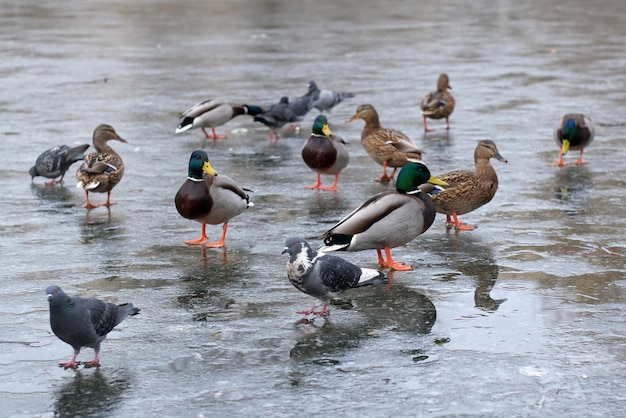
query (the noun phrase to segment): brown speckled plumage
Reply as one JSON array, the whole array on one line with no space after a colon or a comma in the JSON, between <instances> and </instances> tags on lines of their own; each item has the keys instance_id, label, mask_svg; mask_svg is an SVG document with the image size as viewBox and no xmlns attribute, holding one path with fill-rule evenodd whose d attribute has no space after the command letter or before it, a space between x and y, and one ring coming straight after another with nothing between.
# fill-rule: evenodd
<instances>
[{"instance_id":1,"label":"brown speckled plumage","mask_svg":"<svg viewBox=\"0 0 626 418\"><path fill-rule=\"evenodd\" d=\"M398 130L385 128L381 126L378 114L374 107L370 104L363 104L358 107L355 114L347 121L350 122L359 119L365 120L365 124L361 136L361 142L364 148L370 157L379 164L383 165L383 175L378 179L381 181L387 181L393 178L397 167L402 167L407 164L409 158L414 159L421 160L423 151L416 147L413 143L405 134ZM389 176L386 172L386 166L394 167L394 171Z\"/></svg>"},{"instance_id":2,"label":"brown speckled plumage","mask_svg":"<svg viewBox=\"0 0 626 418\"><path fill-rule=\"evenodd\" d=\"M452 88L449 84L449 79L447 74L443 73L439 76L437 83L437 90L428 93L422 100L420 104L421 112L423 116L424 132L433 131L427 127L427 118L434 119L441 119L445 118L446 122L446 129L450 129L449 118L455 107L455 100L448 90Z\"/></svg>"},{"instance_id":3,"label":"brown speckled plumage","mask_svg":"<svg viewBox=\"0 0 626 418\"><path fill-rule=\"evenodd\" d=\"M83 207L92 208L100 206L107 206L116 204L110 201L110 192L122 179L124 172L124 166L122 158L108 145L108 141L115 140L126 143L127 141L119 136L111 125L102 124L95 129L93 135L93 145L96 151L87 155L76 173L77 187L85 189L86 203ZM89 199L89 192L107 193L107 199L106 203L98 205L92 204Z\"/></svg>"},{"instance_id":4,"label":"brown speckled plumage","mask_svg":"<svg viewBox=\"0 0 626 418\"><path fill-rule=\"evenodd\" d=\"M495 158L500 162L508 162L499 152L494 142L490 140L481 140L474 151L475 170L456 170L437 176L450 185L444 189L430 195L434 202L437 212L447 215L448 223L453 225L458 229L474 229L475 227L458 222L457 216L468 213L482 206L492 200L498 188L498 178L494 169L490 162L490 158ZM432 187L427 185L420 188L428 192L432 192ZM454 218L454 223L450 218Z\"/></svg>"}]
</instances>

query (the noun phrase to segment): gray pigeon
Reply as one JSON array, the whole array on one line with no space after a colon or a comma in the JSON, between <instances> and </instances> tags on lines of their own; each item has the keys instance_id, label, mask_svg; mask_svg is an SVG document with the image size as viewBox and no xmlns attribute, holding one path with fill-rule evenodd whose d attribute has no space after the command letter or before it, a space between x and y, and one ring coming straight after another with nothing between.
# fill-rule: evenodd
<instances>
[{"instance_id":1,"label":"gray pigeon","mask_svg":"<svg viewBox=\"0 0 626 418\"><path fill-rule=\"evenodd\" d=\"M350 92L336 92L324 89L320 90L314 80L308 81L309 90L312 94L313 100L312 106L317 109L322 113L331 111L334 106L335 106L345 99L354 97L354 94Z\"/></svg>"},{"instance_id":2,"label":"gray pigeon","mask_svg":"<svg viewBox=\"0 0 626 418\"><path fill-rule=\"evenodd\" d=\"M118 305L93 298L81 298L77 297L71 298L65 294L58 285L49 285L46 290L50 311L50 323L52 330L56 336L73 347L74 355L69 362L59 364L60 367L76 369L80 363L75 360L82 347L92 347L95 351L94 360L84 363L84 367L99 367L99 357L100 345L110 331L128 316L137 315L140 310L129 303Z\"/></svg>"},{"instance_id":3,"label":"gray pigeon","mask_svg":"<svg viewBox=\"0 0 626 418\"><path fill-rule=\"evenodd\" d=\"M275 130L282 128L286 123L299 121L301 119L290 107L290 103L287 96L283 96L278 103L272 105L264 112L254 116L254 121L260 122L271 129L268 139L271 141L281 138Z\"/></svg>"},{"instance_id":4,"label":"gray pigeon","mask_svg":"<svg viewBox=\"0 0 626 418\"><path fill-rule=\"evenodd\" d=\"M41 176L52 179L45 184L52 185L56 183L63 183L63 178L66 172L73 163L84 160L84 152L89 148L89 144L82 145L71 148L66 145L57 145L43 152L36 160L35 165L28 170L31 176L31 180L38 176ZM59 180L55 179L60 176Z\"/></svg>"},{"instance_id":5,"label":"gray pigeon","mask_svg":"<svg viewBox=\"0 0 626 418\"><path fill-rule=\"evenodd\" d=\"M337 256L317 252L311 248L307 241L299 237L293 237L286 240L284 249L282 253L288 253L290 257L287 263L287 273L289 281L299 290L312 296L323 302L323 308L316 312L317 304L310 308L296 313L307 315L311 314L323 316L329 315L327 305L331 299L339 295L348 289L369 285L388 283L386 275L382 272L372 269L361 268Z\"/></svg>"}]
</instances>

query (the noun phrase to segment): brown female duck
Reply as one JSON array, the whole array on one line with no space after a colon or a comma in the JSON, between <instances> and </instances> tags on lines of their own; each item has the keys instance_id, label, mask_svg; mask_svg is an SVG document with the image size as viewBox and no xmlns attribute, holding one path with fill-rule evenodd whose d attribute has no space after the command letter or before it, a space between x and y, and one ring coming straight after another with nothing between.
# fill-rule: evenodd
<instances>
[{"instance_id":1,"label":"brown female duck","mask_svg":"<svg viewBox=\"0 0 626 418\"><path fill-rule=\"evenodd\" d=\"M124 172L124 165L121 157L108 145L108 141L115 140L126 143L127 141L119 136L111 125L102 124L95 129L93 135L93 145L96 151L87 155L76 173L77 187L85 190L86 203L84 207L89 209L101 206L106 206L115 205L116 203L110 201L110 195L113 188L119 183L123 176ZM90 202L89 197L89 192L107 193L107 199L106 203L97 205Z\"/></svg>"},{"instance_id":2,"label":"brown female duck","mask_svg":"<svg viewBox=\"0 0 626 418\"><path fill-rule=\"evenodd\" d=\"M365 124L361 136L361 142L368 155L375 161L383 166L383 173L378 181L388 181L393 178L398 167L402 167L407 164L408 159L414 159L421 160L421 156L423 151L416 147L410 139L404 134L398 130L383 128L380 123L378 114L374 107L370 104L363 104L358 107L355 114L346 121L351 122L358 119L364 120ZM391 174L387 174L387 166L395 168Z\"/></svg>"},{"instance_id":3,"label":"brown female duck","mask_svg":"<svg viewBox=\"0 0 626 418\"><path fill-rule=\"evenodd\" d=\"M433 131L433 129L429 129L427 125L427 118L434 119L440 119L445 118L446 122L446 129L450 129L449 118L455 107L455 101L453 97L447 90L452 88L449 84L449 79L447 74L443 73L439 76L437 83L437 90L429 93L423 98L420 104L421 112L423 116L424 131L427 132Z\"/></svg>"},{"instance_id":4,"label":"brown female duck","mask_svg":"<svg viewBox=\"0 0 626 418\"><path fill-rule=\"evenodd\" d=\"M490 163L490 158L496 158L499 162L508 162L499 152L494 142L490 140L483 140L478 143L474 153L475 171L467 170L456 170L437 176L443 181L450 185L443 190L435 189L429 185L419 187L430 194L438 213L446 214L448 228L453 226L458 230L473 230L477 226L464 224L458 220L458 216L468 213L482 206L492 200L498 187L498 178L495 171Z\"/></svg>"}]
</instances>

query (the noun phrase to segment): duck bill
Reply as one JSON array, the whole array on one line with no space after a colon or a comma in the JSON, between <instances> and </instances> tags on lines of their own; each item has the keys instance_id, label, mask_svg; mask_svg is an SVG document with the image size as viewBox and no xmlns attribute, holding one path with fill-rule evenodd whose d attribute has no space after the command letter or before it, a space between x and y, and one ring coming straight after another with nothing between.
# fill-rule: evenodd
<instances>
[{"instance_id":1,"label":"duck bill","mask_svg":"<svg viewBox=\"0 0 626 418\"><path fill-rule=\"evenodd\" d=\"M359 119L359 115L358 113L354 115L353 116L346 120L346 122L352 122L358 119Z\"/></svg>"},{"instance_id":2,"label":"duck bill","mask_svg":"<svg viewBox=\"0 0 626 418\"><path fill-rule=\"evenodd\" d=\"M570 141L568 140L563 140L561 150L561 155L565 155L568 151L570 147Z\"/></svg>"},{"instance_id":3,"label":"duck bill","mask_svg":"<svg viewBox=\"0 0 626 418\"><path fill-rule=\"evenodd\" d=\"M446 187L450 185L449 184L442 180L438 178L431 175L428 181L428 183Z\"/></svg>"},{"instance_id":4,"label":"duck bill","mask_svg":"<svg viewBox=\"0 0 626 418\"><path fill-rule=\"evenodd\" d=\"M322 131L325 136L331 136L332 134L332 132L329 127L328 124L324 124L323 128L322 126Z\"/></svg>"},{"instance_id":5,"label":"duck bill","mask_svg":"<svg viewBox=\"0 0 626 418\"><path fill-rule=\"evenodd\" d=\"M203 163L203 172L209 175L216 176L217 176L217 172L216 172L208 161Z\"/></svg>"},{"instance_id":6,"label":"duck bill","mask_svg":"<svg viewBox=\"0 0 626 418\"><path fill-rule=\"evenodd\" d=\"M495 158L499 161L503 163L508 163L508 160L503 157L500 153L496 153Z\"/></svg>"}]
</instances>

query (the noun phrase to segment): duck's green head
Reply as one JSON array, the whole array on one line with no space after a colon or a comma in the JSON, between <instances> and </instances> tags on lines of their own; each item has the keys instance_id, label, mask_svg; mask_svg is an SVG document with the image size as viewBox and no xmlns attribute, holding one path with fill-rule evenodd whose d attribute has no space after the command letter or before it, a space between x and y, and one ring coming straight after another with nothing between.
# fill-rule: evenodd
<instances>
[{"instance_id":1,"label":"duck's green head","mask_svg":"<svg viewBox=\"0 0 626 418\"><path fill-rule=\"evenodd\" d=\"M202 150L197 150L192 153L190 158L188 170L188 177L196 179L202 179L203 173L206 173L210 175L216 176L217 172L213 169L209 161L208 156L206 152Z\"/></svg>"},{"instance_id":2,"label":"duck's green head","mask_svg":"<svg viewBox=\"0 0 626 418\"><path fill-rule=\"evenodd\" d=\"M571 142L574 138L577 132L577 126L576 121L572 118L568 118L563 124L561 128L561 142L562 140L561 154L564 155L568 152Z\"/></svg>"},{"instance_id":3,"label":"duck's green head","mask_svg":"<svg viewBox=\"0 0 626 418\"><path fill-rule=\"evenodd\" d=\"M263 108L259 106L255 105L245 105L243 106L247 115L255 116L260 114L264 112Z\"/></svg>"},{"instance_id":4,"label":"duck's green head","mask_svg":"<svg viewBox=\"0 0 626 418\"><path fill-rule=\"evenodd\" d=\"M329 127L327 117L324 115L318 115L314 121L312 129L312 133L315 135L328 136L333 135Z\"/></svg>"},{"instance_id":5,"label":"duck's green head","mask_svg":"<svg viewBox=\"0 0 626 418\"><path fill-rule=\"evenodd\" d=\"M416 191L421 184L428 183L443 186L448 186L447 183L433 176L427 167L422 163L414 160L409 162L404 166L403 166L398 175L396 182L396 190L400 193L408 193Z\"/></svg>"}]
</instances>

